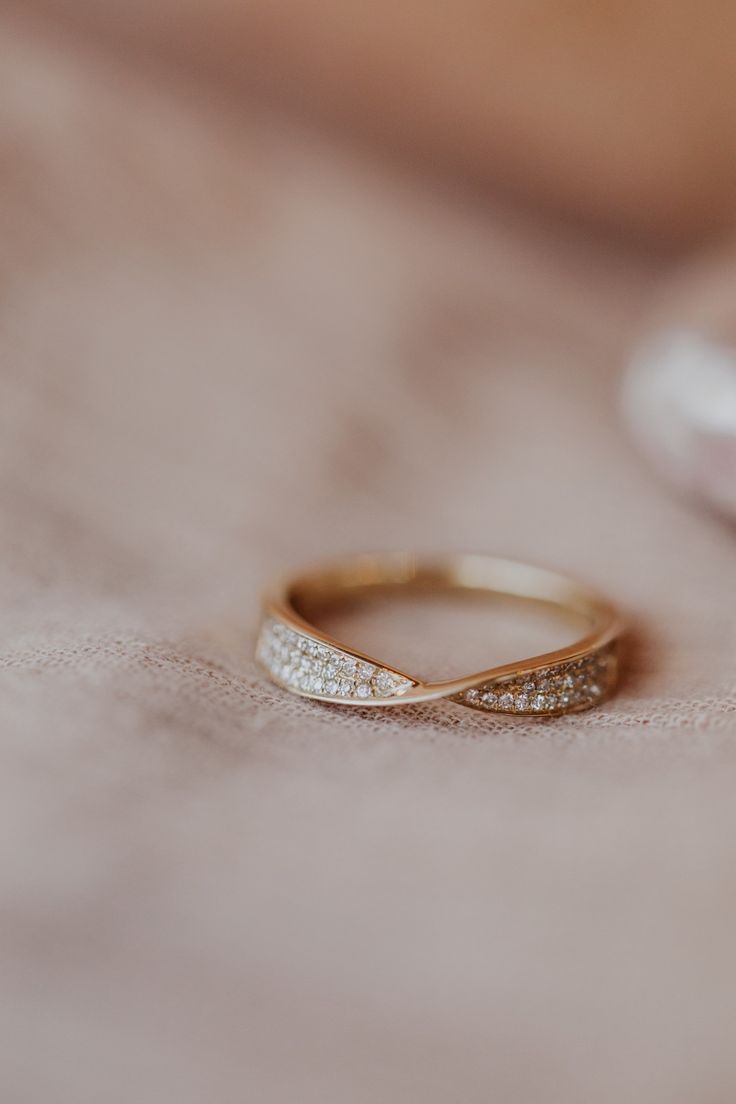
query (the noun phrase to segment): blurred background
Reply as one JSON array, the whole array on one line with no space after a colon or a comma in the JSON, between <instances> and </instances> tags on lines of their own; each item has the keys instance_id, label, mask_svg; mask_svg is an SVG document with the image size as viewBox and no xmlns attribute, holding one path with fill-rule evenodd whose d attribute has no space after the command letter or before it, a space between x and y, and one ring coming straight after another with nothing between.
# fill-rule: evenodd
<instances>
[{"instance_id":1,"label":"blurred background","mask_svg":"<svg viewBox=\"0 0 736 1104\"><path fill-rule=\"evenodd\" d=\"M736 615L736 254L731 243L736 206L736 8L724 0L615 3L331 0L93 3L82 0L34 0L0 5L0 604L0 916L0 1096L10 1104L317 1102L730 1102L734 1099ZM440 705L358 714L294 699L263 682L250 656L261 585L274 572L350 551L375 548L470 549L518 556L582 576L621 603L634 624L628 673L618 698L591 714L545 722L509 721ZM515 652L512 625L466 625L434 634L408 613L400 626L364 624L387 660L400 632L408 662L463 669L466 651Z\"/></svg>"}]
</instances>

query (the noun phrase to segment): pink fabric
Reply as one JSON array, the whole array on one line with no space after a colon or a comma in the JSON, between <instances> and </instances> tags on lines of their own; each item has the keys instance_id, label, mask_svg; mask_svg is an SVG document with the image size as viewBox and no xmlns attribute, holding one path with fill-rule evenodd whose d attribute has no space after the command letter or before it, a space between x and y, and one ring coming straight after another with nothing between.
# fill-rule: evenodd
<instances>
[{"instance_id":1,"label":"pink fabric","mask_svg":"<svg viewBox=\"0 0 736 1104\"><path fill-rule=\"evenodd\" d=\"M0 826L0 1098L14 1103L122 1104L444 1102L727 1102L736 1094L734 1003L736 636L734 534L667 495L632 452L616 413L620 364L656 267L502 209L476 210L463 195L437 195L242 105L231 111L164 74L127 71L91 49L4 21L2 38L0 483L2 620ZM266 684L250 658L259 586L272 572L348 550L389 546L494 550L557 566L595 582L629 609L637 629L628 677L617 700L588 715L539 724L495 719L448 705L365 713L309 705ZM481 636L466 632L425 633L415 660L444 670ZM391 625L366 620L355 632L410 650L419 611ZM489 651L513 646L495 624L487 627Z\"/></svg>"}]
</instances>

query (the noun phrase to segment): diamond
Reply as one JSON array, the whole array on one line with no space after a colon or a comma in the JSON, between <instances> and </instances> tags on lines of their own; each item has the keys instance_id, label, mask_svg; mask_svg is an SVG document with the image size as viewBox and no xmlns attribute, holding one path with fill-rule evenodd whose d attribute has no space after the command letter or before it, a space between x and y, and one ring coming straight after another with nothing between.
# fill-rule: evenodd
<instances>
[{"instance_id":1,"label":"diamond","mask_svg":"<svg viewBox=\"0 0 736 1104\"><path fill-rule=\"evenodd\" d=\"M337 680L333 678L334 679L328 679L325 684L325 692L330 695L337 695L339 691L339 685Z\"/></svg>"},{"instance_id":2,"label":"diamond","mask_svg":"<svg viewBox=\"0 0 736 1104\"><path fill-rule=\"evenodd\" d=\"M343 696L349 695L352 690L352 682L350 679L342 678L338 680L338 687L337 691L338 695Z\"/></svg>"},{"instance_id":3,"label":"diamond","mask_svg":"<svg viewBox=\"0 0 736 1104\"><path fill-rule=\"evenodd\" d=\"M346 656L341 659L341 670L347 675L354 676L357 668L357 662L353 657Z\"/></svg>"},{"instance_id":4,"label":"diamond","mask_svg":"<svg viewBox=\"0 0 736 1104\"><path fill-rule=\"evenodd\" d=\"M364 699L372 696L372 691L370 685L364 682L357 685L356 692L357 696Z\"/></svg>"},{"instance_id":5,"label":"diamond","mask_svg":"<svg viewBox=\"0 0 736 1104\"><path fill-rule=\"evenodd\" d=\"M510 692L507 691L502 693L498 700L498 704L501 709L513 709L514 705L514 695Z\"/></svg>"},{"instance_id":6,"label":"diamond","mask_svg":"<svg viewBox=\"0 0 736 1104\"><path fill-rule=\"evenodd\" d=\"M358 676L364 680L370 680L374 675L376 670L375 665L362 661L357 664Z\"/></svg>"},{"instance_id":7,"label":"diamond","mask_svg":"<svg viewBox=\"0 0 736 1104\"><path fill-rule=\"evenodd\" d=\"M396 692L399 686L399 680L390 672L386 671L382 671L374 678L374 686L379 695L384 696L391 696Z\"/></svg>"}]
</instances>

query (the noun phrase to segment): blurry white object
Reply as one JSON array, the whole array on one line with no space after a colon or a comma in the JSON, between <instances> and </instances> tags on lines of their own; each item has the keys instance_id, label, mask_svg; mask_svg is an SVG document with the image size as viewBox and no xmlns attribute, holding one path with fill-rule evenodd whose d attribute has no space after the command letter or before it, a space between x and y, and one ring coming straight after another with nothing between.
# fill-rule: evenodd
<instances>
[{"instance_id":1,"label":"blurry white object","mask_svg":"<svg viewBox=\"0 0 736 1104\"><path fill-rule=\"evenodd\" d=\"M624 392L624 410L628 423L642 448L661 472L682 488L732 517L736 517L736 346L724 337L712 337L696 330L669 326L659 330L636 350L625 379Z\"/></svg>"}]
</instances>

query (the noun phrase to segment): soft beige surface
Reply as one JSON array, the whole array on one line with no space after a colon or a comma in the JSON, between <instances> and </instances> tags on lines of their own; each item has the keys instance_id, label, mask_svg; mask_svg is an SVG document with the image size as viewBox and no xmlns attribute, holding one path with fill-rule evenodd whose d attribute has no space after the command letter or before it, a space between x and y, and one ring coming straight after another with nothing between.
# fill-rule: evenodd
<instances>
[{"instance_id":1,"label":"soft beige surface","mask_svg":"<svg viewBox=\"0 0 736 1104\"><path fill-rule=\"evenodd\" d=\"M0 568L3 643L0 706L0 1098L8 1104L258 1104L731 1102L736 1094L734 927L736 903L734 534L667 497L631 452L616 419L618 365L654 269L499 210L483 213L352 161L315 136L213 101L158 74L128 73L100 53L5 24L1 52ZM551 723L495 721L452 706L360 715L300 702L266 685L248 655L259 585L268 572L338 551L383 545L493 549L575 570L612 593L636 616L639 637L630 676L619 698L597 713Z\"/></svg>"}]
</instances>

